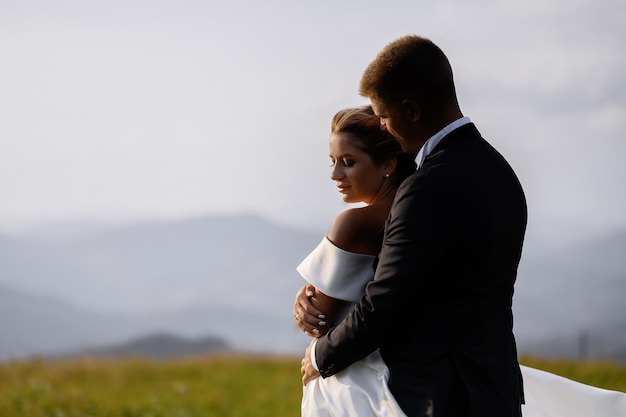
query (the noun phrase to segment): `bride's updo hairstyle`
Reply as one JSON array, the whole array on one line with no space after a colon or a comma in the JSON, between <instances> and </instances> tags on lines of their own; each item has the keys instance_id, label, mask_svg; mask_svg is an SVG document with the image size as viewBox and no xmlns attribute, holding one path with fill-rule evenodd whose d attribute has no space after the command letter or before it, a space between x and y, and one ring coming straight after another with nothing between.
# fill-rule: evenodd
<instances>
[{"instance_id":1,"label":"bride's updo hairstyle","mask_svg":"<svg viewBox=\"0 0 626 417\"><path fill-rule=\"evenodd\" d=\"M379 117L374 114L370 105L356 108L349 108L338 111L334 116L331 123L331 133L349 133L348 139L352 145L360 149L370 156L375 164L379 165L390 159L396 158L396 167L391 178L397 185L416 170L415 157L403 152L397 140L381 126Z\"/></svg>"}]
</instances>

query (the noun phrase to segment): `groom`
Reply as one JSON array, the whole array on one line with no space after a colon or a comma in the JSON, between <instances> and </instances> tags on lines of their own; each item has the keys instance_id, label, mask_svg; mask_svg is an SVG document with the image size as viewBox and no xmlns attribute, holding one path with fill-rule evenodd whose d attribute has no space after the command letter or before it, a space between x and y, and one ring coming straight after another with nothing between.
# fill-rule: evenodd
<instances>
[{"instance_id":1,"label":"groom","mask_svg":"<svg viewBox=\"0 0 626 417\"><path fill-rule=\"evenodd\" d=\"M320 375L325 378L341 371L378 348L390 371L389 387L407 416L521 416L522 384L513 332L512 298L525 230L527 212L523 190L513 170L501 155L483 139L473 123L462 114L457 101L451 67L444 53L430 40L416 36L405 36L387 45L366 69L360 83L360 94L369 99L381 125L397 138L406 152L416 154L417 171L401 184L387 222L374 278L368 285L365 296L348 317L317 340L307 351L302 368L304 384ZM318 313L308 300L305 287L298 294L294 308L297 324L306 331L320 335Z\"/></svg>"}]
</instances>

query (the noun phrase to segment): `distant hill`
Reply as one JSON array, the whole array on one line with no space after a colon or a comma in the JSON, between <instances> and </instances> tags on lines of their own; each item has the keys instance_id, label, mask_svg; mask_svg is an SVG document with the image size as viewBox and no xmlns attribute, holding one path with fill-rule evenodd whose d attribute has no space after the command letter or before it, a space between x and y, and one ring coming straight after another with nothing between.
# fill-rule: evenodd
<instances>
[{"instance_id":1,"label":"distant hill","mask_svg":"<svg viewBox=\"0 0 626 417\"><path fill-rule=\"evenodd\" d=\"M223 340L230 349L238 351L288 353L303 352L308 339L296 329L290 314L278 317L270 314L206 307L189 308L176 311L145 314L130 314L94 313L48 297L36 296L0 287L0 360L20 358L31 356L64 356L85 352L97 352L99 348L130 344L140 335L172 334L181 339L201 340L206 339Z\"/></svg>"},{"instance_id":2,"label":"distant hill","mask_svg":"<svg viewBox=\"0 0 626 417\"><path fill-rule=\"evenodd\" d=\"M70 352L70 356L85 355L101 357L141 357L155 359L166 359L185 356L207 354L222 352L229 352L230 346L223 339L215 337L207 337L196 339L191 339L182 337L167 333L157 333L136 338L121 344L94 348L89 348L74 352Z\"/></svg>"},{"instance_id":3,"label":"distant hill","mask_svg":"<svg viewBox=\"0 0 626 417\"><path fill-rule=\"evenodd\" d=\"M294 293L303 283L294 268L318 242L322 234L289 229L254 216L216 216L177 222L146 223L116 228L97 228L91 233L84 231L73 238L71 234L55 241L48 232L41 238L0 236L0 358L73 350L77 347L123 342L139 334L164 331L189 337L222 336L237 349L256 351L303 351L306 339L293 325L291 315Z\"/></svg>"},{"instance_id":4,"label":"distant hill","mask_svg":"<svg viewBox=\"0 0 626 417\"><path fill-rule=\"evenodd\" d=\"M0 353L0 359L38 354L59 353L69 349L75 349L87 345L96 345L129 339L139 329L138 320L129 316L96 313L85 311L48 296L33 295L27 292L13 290L3 285L0 289Z\"/></svg>"},{"instance_id":5,"label":"distant hill","mask_svg":"<svg viewBox=\"0 0 626 417\"><path fill-rule=\"evenodd\" d=\"M141 335L174 334L187 339L220 338L233 349L255 352L301 353L309 340L295 328L291 315L294 293L304 283L294 270L298 263L319 241L323 234L291 229L254 216L213 216L184 221L145 223L122 227L98 227L91 232L84 230L63 235L62 228L55 229L54 235L0 236L0 359L41 354L54 354L126 343ZM543 249L538 242L528 241L520 268L514 301L515 329L520 352L572 357L583 355L626 360L626 255L626 231L565 248Z\"/></svg>"},{"instance_id":6,"label":"distant hill","mask_svg":"<svg viewBox=\"0 0 626 417\"><path fill-rule=\"evenodd\" d=\"M208 217L175 222L145 223L118 228L111 228L74 239L64 239L60 241L0 237L0 285L54 297L91 311L139 313L174 310L191 306L204 306L249 310L256 307L259 312L283 314L283 306L275 301L291 298L291 291L301 283L295 269L301 259L318 243L322 235L290 229L266 221L258 217L241 215Z\"/></svg>"},{"instance_id":7,"label":"distant hill","mask_svg":"<svg viewBox=\"0 0 626 417\"><path fill-rule=\"evenodd\" d=\"M523 256L519 271L514 299L515 329L519 344L523 351L553 356L591 356L614 359L626 362L626 275L626 232L622 231L612 235L544 253L538 252Z\"/></svg>"}]
</instances>

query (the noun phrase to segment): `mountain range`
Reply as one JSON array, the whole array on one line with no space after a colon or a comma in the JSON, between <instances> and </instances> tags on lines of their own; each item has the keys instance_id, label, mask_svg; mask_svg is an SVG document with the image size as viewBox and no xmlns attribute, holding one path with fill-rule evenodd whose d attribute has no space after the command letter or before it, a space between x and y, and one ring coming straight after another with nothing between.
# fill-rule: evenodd
<instances>
[{"instance_id":1,"label":"mountain range","mask_svg":"<svg viewBox=\"0 0 626 417\"><path fill-rule=\"evenodd\" d=\"M293 324L291 314L294 294L303 283L294 268L320 240L324 232L305 231L270 222L257 216L234 215L230 216L210 216L182 221L149 222L124 226L105 226L83 229L68 228L25 235L0 235L0 359L66 354L128 343L165 334L183 338L219 340L231 349L241 351L286 354L301 354L309 340ZM520 352L545 356L594 357L626 362L626 257L626 230L612 235L565 247L542 247L541 242L527 241L519 272L514 305L516 334Z\"/></svg>"}]
</instances>

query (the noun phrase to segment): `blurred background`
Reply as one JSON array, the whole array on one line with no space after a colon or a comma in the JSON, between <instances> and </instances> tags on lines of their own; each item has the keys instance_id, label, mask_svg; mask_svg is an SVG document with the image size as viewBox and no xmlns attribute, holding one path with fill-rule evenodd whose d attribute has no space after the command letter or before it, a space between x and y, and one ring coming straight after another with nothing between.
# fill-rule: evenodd
<instances>
[{"instance_id":1,"label":"blurred background","mask_svg":"<svg viewBox=\"0 0 626 417\"><path fill-rule=\"evenodd\" d=\"M308 341L291 322L293 295L302 283L294 268L322 237L336 214L346 208L331 182L327 147L330 119L339 108L368 104L358 93L358 82L365 67L387 43L407 33L428 36L446 52L453 66L461 107L483 134L512 164L525 188L529 209L528 233L515 296L516 332L521 352L559 357L626 359L626 140L626 3L612 0L531 0L521 3L498 1L347 1L343 2L154 0L96 1L60 0L55 2L0 0L0 343L0 359L112 349L143 338L162 343L173 338L190 346L202 339L243 351L300 354Z\"/></svg>"}]
</instances>

